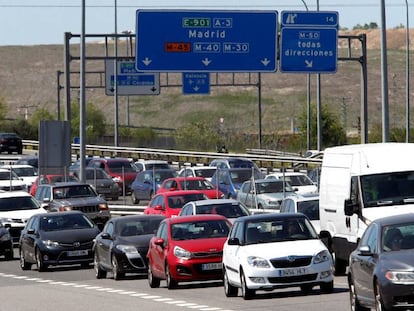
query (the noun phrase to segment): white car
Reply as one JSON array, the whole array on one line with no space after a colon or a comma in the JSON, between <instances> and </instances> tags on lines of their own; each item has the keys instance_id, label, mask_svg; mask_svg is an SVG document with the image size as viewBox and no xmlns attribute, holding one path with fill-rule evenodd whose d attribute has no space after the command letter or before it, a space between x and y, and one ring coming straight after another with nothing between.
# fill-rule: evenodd
<instances>
[{"instance_id":1,"label":"white car","mask_svg":"<svg viewBox=\"0 0 414 311\"><path fill-rule=\"evenodd\" d=\"M296 193L301 194L314 193L318 193L318 188L316 184L305 174L300 172L277 172L266 175L265 179L275 179L284 180L290 183L293 189L297 189Z\"/></svg>"},{"instance_id":2,"label":"white car","mask_svg":"<svg viewBox=\"0 0 414 311\"><path fill-rule=\"evenodd\" d=\"M31 196L28 192L24 191L0 191L0 222L2 222L5 227L8 227L14 243L18 242L20 237L20 233L26 224L26 223L31 216L38 213L46 213L47 211L43 208L40 205L35 198Z\"/></svg>"},{"instance_id":3,"label":"white car","mask_svg":"<svg viewBox=\"0 0 414 311\"><path fill-rule=\"evenodd\" d=\"M185 167L181 169L178 173L179 178L180 177L202 177L206 179L211 182L212 177L215 173L217 169L216 167L208 166L194 166L192 167Z\"/></svg>"},{"instance_id":4,"label":"white car","mask_svg":"<svg viewBox=\"0 0 414 311\"><path fill-rule=\"evenodd\" d=\"M7 170L9 169L0 168L0 190L9 191L15 191L22 190L28 192L28 188L26 184L21 177L20 177L13 171Z\"/></svg>"},{"instance_id":5,"label":"white car","mask_svg":"<svg viewBox=\"0 0 414 311\"><path fill-rule=\"evenodd\" d=\"M14 171L26 184L28 191L29 191L31 187L36 180L38 176L38 172L36 168L30 165L20 164L16 164L12 165L4 165L0 167L2 168Z\"/></svg>"},{"instance_id":6,"label":"white car","mask_svg":"<svg viewBox=\"0 0 414 311\"><path fill-rule=\"evenodd\" d=\"M252 299L257 290L271 291L278 288L295 287L300 287L303 292L307 293L315 286L320 286L321 292L326 293L332 292L334 287L333 262L330 254L324 243L320 239L306 216L302 214L280 213L265 213L237 218L234 222L223 250L224 291L227 297L237 296L239 287L244 299Z\"/></svg>"}]
</instances>

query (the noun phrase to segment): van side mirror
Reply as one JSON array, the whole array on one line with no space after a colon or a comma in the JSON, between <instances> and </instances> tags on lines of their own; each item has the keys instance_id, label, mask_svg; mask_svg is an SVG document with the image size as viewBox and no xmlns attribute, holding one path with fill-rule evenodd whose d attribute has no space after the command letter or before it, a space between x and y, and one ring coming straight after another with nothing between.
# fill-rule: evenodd
<instances>
[{"instance_id":1,"label":"van side mirror","mask_svg":"<svg viewBox=\"0 0 414 311\"><path fill-rule=\"evenodd\" d=\"M359 205L355 203L353 203L351 199L348 199L344 201L344 212L346 216L351 216L354 214L359 214L360 212Z\"/></svg>"}]
</instances>

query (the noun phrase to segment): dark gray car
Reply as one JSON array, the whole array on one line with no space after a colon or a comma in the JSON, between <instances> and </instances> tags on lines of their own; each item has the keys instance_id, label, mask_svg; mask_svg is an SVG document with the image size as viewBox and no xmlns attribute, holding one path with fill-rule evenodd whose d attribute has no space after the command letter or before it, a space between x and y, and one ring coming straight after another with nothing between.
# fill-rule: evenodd
<instances>
[{"instance_id":1,"label":"dark gray car","mask_svg":"<svg viewBox=\"0 0 414 311\"><path fill-rule=\"evenodd\" d=\"M46 184L39 185L35 193L35 197L43 207L49 211L62 212L73 210L78 210L86 214L102 229L104 225L110 218L110 212L107 203L104 198L97 194L91 185L87 183L67 182L66 183Z\"/></svg>"}]
</instances>

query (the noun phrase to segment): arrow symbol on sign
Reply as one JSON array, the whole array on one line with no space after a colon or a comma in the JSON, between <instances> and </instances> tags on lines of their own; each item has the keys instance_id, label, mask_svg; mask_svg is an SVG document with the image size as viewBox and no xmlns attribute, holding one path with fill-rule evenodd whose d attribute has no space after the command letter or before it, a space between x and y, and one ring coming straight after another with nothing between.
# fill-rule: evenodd
<instances>
[{"instance_id":1,"label":"arrow symbol on sign","mask_svg":"<svg viewBox=\"0 0 414 311\"><path fill-rule=\"evenodd\" d=\"M150 60L147 56L142 62L147 66L153 61L151 60Z\"/></svg>"},{"instance_id":2,"label":"arrow symbol on sign","mask_svg":"<svg viewBox=\"0 0 414 311\"><path fill-rule=\"evenodd\" d=\"M154 88L151 88L152 93L153 92L157 91L157 88L153 87Z\"/></svg>"},{"instance_id":3,"label":"arrow symbol on sign","mask_svg":"<svg viewBox=\"0 0 414 311\"><path fill-rule=\"evenodd\" d=\"M199 87L197 86L192 89L197 92L199 89Z\"/></svg>"},{"instance_id":4,"label":"arrow symbol on sign","mask_svg":"<svg viewBox=\"0 0 414 311\"><path fill-rule=\"evenodd\" d=\"M309 68L313 67L313 61L309 61L305 60L306 67Z\"/></svg>"},{"instance_id":5,"label":"arrow symbol on sign","mask_svg":"<svg viewBox=\"0 0 414 311\"><path fill-rule=\"evenodd\" d=\"M206 66L208 66L211 62L212 61L207 58L206 57L203 61L202 59L202 63Z\"/></svg>"},{"instance_id":6,"label":"arrow symbol on sign","mask_svg":"<svg viewBox=\"0 0 414 311\"><path fill-rule=\"evenodd\" d=\"M266 58L261 61L264 66L267 66L271 61Z\"/></svg>"}]
</instances>

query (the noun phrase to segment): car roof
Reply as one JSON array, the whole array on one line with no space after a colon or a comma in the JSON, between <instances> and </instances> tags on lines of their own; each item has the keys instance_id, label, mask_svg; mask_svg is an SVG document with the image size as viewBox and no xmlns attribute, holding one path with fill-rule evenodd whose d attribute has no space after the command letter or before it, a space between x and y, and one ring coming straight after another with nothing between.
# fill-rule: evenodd
<instances>
[{"instance_id":1,"label":"car roof","mask_svg":"<svg viewBox=\"0 0 414 311\"><path fill-rule=\"evenodd\" d=\"M205 199L207 200L202 200L192 201L185 204L186 205L192 203L197 206L202 206L214 204L238 204L236 205L240 204L240 202L234 199Z\"/></svg>"},{"instance_id":2,"label":"car roof","mask_svg":"<svg viewBox=\"0 0 414 311\"><path fill-rule=\"evenodd\" d=\"M121 161L128 162L132 163L133 161L127 158L117 157L115 158L93 158L90 160L91 162L94 161L101 161L112 162L116 161L117 162Z\"/></svg>"},{"instance_id":3,"label":"car roof","mask_svg":"<svg viewBox=\"0 0 414 311\"><path fill-rule=\"evenodd\" d=\"M159 214L142 214L138 215L127 215L120 217L115 217L110 220L115 223L120 222L122 222L130 220L143 220L158 219L162 219L160 220L167 218L163 215Z\"/></svg>"},{"instance_id":4,"label":"car roof","mask_svg":"<svg viewBox=\"0 0 414 311\"><path fill-rule=\"evenodd\" d=\"M185 176L182 176L178 177L173 177L165 179L163 182L166 182L170 180L182 181L191 180L207 180L203 177L197 177L191 176L183 177Z\"/></svg>"},{"instance_id":5,"label":"car roof","mask_svg":"<svg viewBox=\"0 0 414 311\"><path fill-rule=\"evenodd\" d=\"M168 164L168 162L164 160L150 160L140 159L137 161L135 162L146 164Z\"/></svg>"},{"instance_id":6,"label":"car roof","mask_svg":"<svg viewBox=\"0 0 414 311\"><path fill-rule=\"evenodd\" d=\"M176 191L168 191L160 193L158 194L157 192L156 196L162 195L165 196L176 196L190 194L204 194L204 192L196 190L178 190Z\"/></svg>"},{"instance_id":7,"label":"car roof","mask_svg":"<svg viewBox=\"0 0 414 311\"><path fill-rule=\"evenodd\" d=\"M82 185L90 186L90 184L88 183L84 183L72 181L68 182L59 182L52 184L42 184L37 187L44 187L42 186L57 187L61 187L78 186L84 186Z\"/></svg>"},{"instance_id":8,"label":"car roof","mask_svg":"<svg viewBox=\"0 0 414 311\"><path fill-rule=\"evenodd\" d=\"M382 217L375 220L372 222L378 224L381 226L390 225L401 224L405 223L414 222L414 213L405 213L407 214L391 215L393 216Z\"/></svg>"},{"instance_id":9,"label":"car roof","mask_svg":"<svg viewBox=\"0 0 414 311\"><path fill-rule=\"evenodd\" d=\"M7 168L5 169L14 168L36 168L31 165L27 164L10 164L6 165L1 165L0 169L1 168Z\"/></svg>"},{"instance_id":10,"label":"car roof","mask_svg":"<svg viewBox=\"0 0 414 311\"><path fill-rule=\"evenodd\" d=\"M292 200L297 202L310 201L319 200L319 194L317 193L306 193L304 194L300 194L290 195L284 198L283 201L286 199L292 199Z\"/></svg>"},{"instance_id":11,"label":"car roof","mask_svg":"<svg viewBox=\"0 0 414 311\"><path fill-rule=\"evenodd\" d=\"M164 222L169 222L170 224L185 223L195 221L217 220L226 220L227 222L227 218L221 215L217 214L204 214L200 215L195 215L183 216L168 218L165 219Z\"/></svg>"},{"instance_id":12,"label":"car roof","mask_svg":"<svg viewBox=\"0 0 414 311\"><path fill-rule=\"evenodd\" d=\"M42 217L59 216L69 216L75 214L86 215L84 216L88 217L87 215L80 211L76 210L69 210L71 211L59 212L55 212L39 213L32 216L36 216L40 218Z\"/></svg>"},{"instance_id":13,"label":"car roof","mask_svg":"<svg viewBox=\"0 0 414 311\"><path fill-rule=\"evenodd\" d=\"M241 222L258 221L256 222L265 221L282 220L298 218L307 218L306 216L301 213L263 213L261 214L256 214L247 216L243 216L236 219L235 222Z\"/></svg>"},{"instance_id":14,"label":"car roof","mask_svg":"<svg viewBox=\"0 0 414 311\"><path fill-rule=\"evenodd\" d=\"M2 198L19 197L28 197L26 196L32 197L28 192L24 191L0 191L0 199Z\"/></svg>"}]
</instances>

